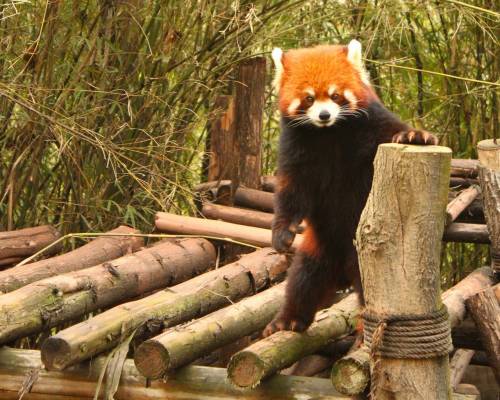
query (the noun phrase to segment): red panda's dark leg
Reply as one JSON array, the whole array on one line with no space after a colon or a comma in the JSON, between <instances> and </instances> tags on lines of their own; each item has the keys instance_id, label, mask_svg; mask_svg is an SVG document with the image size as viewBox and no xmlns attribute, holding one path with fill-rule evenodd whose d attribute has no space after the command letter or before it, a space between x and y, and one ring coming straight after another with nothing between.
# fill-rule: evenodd
<instances>
[{"instance_id":1,"label":"red panda's dark leg","mask_svg":"<svg viewBox=\"0 0 500 400\"><path fill-rule=\"evenodd\" d=\"M302 220L303 216L302 206L300 197L293 185L291 185L288 178L281 174L278 178L278 186L276 194L275 192L274 209L275 215L273 220L272 229L272 246L279 252L286 252L291 245L295 237L298 226Z\"/></svg>"},{"instance_id":2,"label":"red panda's dark leg","mask_svg":"<svg viewBox=\"0 0 500 400\"><path fill-rule=\"evenodd\" d=\"M301 332L307 329L314 319L315 314L319 307L323 302L325 293L331 288L332 283L324 273L329 269L323 264L320 259L312 257L303 253L297 253L288 271L285 302L281 309L272 322L268 324L263 333L264 336L268 336L273 333L280 330L289 330Z\"/></svg>"}]
</instances>

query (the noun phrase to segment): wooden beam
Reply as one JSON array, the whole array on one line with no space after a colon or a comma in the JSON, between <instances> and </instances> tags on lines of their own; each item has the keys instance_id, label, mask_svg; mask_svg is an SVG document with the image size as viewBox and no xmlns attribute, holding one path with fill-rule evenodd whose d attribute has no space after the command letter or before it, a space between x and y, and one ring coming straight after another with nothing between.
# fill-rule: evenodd
<instances>
[{"instance_id":1,"label":"wooden beam","mask_svg":"<svg viewBox=\"0 0 500 400\"><path fill-rule=\"evenodd\" d=\"M439 271L441 242L444 228L448 188L447 181L450 171L451 149L439 146L412 146L396 144L381 144L378 149L374 164L374 176L372 188L358 225L356 241L366 307L366 312L381 316L402 315L425 315L438 311L442 306L440 291L440 275ZM376 368L376 379L372 374L371 393L377 400L391 399L438 400L449 399L451 395L449 384L449 362L447 353L428 358L410 359L380 357L371 360L371 369ZM381 340L384 345L383 335Z\"/></svg>"},{"instance_id":2,"label":"wooden beam","mask_svg":"<svg viewBox=\"0 0 500 400\"><path fill-rule=\"evenodd\" d=\"M84 245L64 254L6 270L0 272L0 292L7 293L36 281L57 275L90 267L125 255L136 251L143 246L143 239L139 237L115 236L103 236L95 239ZM137 234L141 232L127 226L121 226L108 232L108 234Z\"/></svg>"}]
</instances>

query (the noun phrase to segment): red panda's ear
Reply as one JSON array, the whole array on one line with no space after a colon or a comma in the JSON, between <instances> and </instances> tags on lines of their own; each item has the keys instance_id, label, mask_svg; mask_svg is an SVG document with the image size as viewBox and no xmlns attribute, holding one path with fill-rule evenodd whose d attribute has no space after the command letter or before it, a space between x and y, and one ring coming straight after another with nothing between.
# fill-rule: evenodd
<instances>
[{"instance_id":1,"label":"red panda's ear","mask_svg":"<svg viewBox=\"0 0 500 400\"><path fill-rule=\"evenodd\" d=\"M274 62L275 66L275 75L273 81L273 85L276 91L279 91L283 77L284 69L284 55L283 51L279 48L274 48L272 52L272 58Z\"/></svg>"},{"instance_id":2,"label":"red panda's ear","mask_svg":"<svg viewBox=\"0 0 500 400\"><path fill-rule=\"evenodd\" d=\"M362 59L362 47L360 42L354 39L350 41L347 47L347 58L350 63L358 70L361 76L361 80L366 84L370 86L369 75L364 66Z\"/></svg>"}]
</instances>

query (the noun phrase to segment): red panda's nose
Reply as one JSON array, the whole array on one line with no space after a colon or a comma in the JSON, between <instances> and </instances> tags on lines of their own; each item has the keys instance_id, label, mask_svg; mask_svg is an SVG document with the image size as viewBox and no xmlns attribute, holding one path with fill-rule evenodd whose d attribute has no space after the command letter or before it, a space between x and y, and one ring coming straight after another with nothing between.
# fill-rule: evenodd
<instances>
[{"instance_id":1,"label":"red panda's nose","mask_svg":"<svg viewBox=\"0 0 500 400\"><path fill-rule=\"evenodd\" d=\"M328 111L324 110L322 110L319 115L319 119L323 121L330 119L330 113Z\"/></svg>"}]
</instances>

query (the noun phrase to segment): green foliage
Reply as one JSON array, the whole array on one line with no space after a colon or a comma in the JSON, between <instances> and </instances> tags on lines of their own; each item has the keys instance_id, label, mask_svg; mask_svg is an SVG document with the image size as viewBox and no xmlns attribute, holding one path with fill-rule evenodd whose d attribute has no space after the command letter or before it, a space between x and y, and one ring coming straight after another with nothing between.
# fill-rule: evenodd
<instances>
[{"instance_id":1,"label":"green foliage","mask_svg":"<svg viewBox=\"0 0 500 400\"><path fill-rule=\"evenodd\" d=\"M418 1L374 0L342 1L246 0L94 1L32 1L14 0L0 2L0 228L29 226L48 222L59 226L63 232L102 231L124 222L149 231L156 210L187 212L193 205L189 188L200 180L207 124L217 113L210 107L216 95L231 91L234 67L238 62L252 55L267 53L275 46L289 48L324 43L345 43L354 37L361 40L372 79L385 103L403 118L437 133L444 144L453 147L455 157L475 156L474 143L486 137L499 136L498 88L499 50L499 15L493 0L476 0L468 3L452 0ZM269 84L264 125L263 169L267 174L274 171L278 128L275 100Z\"/></svg>"}]
</instances>

